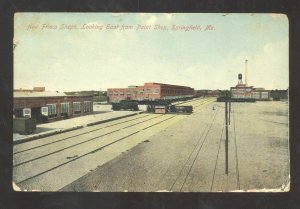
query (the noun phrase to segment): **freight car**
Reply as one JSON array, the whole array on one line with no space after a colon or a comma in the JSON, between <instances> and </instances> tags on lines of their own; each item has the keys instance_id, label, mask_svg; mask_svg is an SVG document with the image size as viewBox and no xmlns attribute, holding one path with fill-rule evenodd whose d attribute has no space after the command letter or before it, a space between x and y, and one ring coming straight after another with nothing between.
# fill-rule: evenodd
<instances>
[{"instance_id":1,"label":"freight car","mask_svg":"<svg viewBox=\"0 0 300 209\"><path fill-rule=\"evenodd\" d=\"M138 105L138 103L137 102L125 101L121 101L118 103L112 103L112 110L122 110L120 109L127 110L131 110L135 111L139 110Z\"/></svg>"},{"instance_id":2,"label":"freight car","mask_svg":"<svg viewBox=\"0 0 300 209\"><path fill-rule=\"evenodd\" d=\"M247 102L252 103L256 102L256 99L252 98L227 98L227 101L236 102ZM226 98L224 97L219 97L218 99L217 97L217 102L225 102L226 100Z\"/></svg>"},{"instance_id":3,"label":"freight car","mask_svg":"<svg viewBox=\"0 0 300 209\"><path fill-rule=\"evenodd\" d=\"M163 114L170 112L168 113L180 113L178 112L187 113L192 113L193 111L193 106L186 106L170 105L164 104L166 105L159 104L157 105L148 105L147 110L149 112L151 112Z\"/></svg>"},{"instance_id":4,"label":"freight car","mask_svg":"<svg viewBox=\"0 0 300 209\"><path fill-rule=\"evenodd\" d=\"M167 113L168 109L168 108L171 103L171 101L169 100L158 100L154 101L148 101L145 103L143 103L147 105L147 112L155 112L155 109L158 109L165 108Z\"/></svg>"},{"instance_id":5,"label":"freight car","mask_svg":"<svg viewBox=\"0 0 300 209\"><path fill-rule=\"evenodd\" d=\"M192 113L193 111L193 106L181 106L171 105L170 108L170 112L174 112L176 113L181 112Z\"/></svg>"}]
</instances>

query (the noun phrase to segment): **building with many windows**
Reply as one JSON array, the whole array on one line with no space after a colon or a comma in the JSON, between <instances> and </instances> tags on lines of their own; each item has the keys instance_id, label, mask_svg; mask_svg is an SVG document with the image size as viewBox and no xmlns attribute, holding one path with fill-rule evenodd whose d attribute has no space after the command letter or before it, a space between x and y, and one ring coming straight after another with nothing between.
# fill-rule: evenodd
<instances>
[{"instance_id":1,"label":"building with many windows","mask_svg":"<svg viewBox=\"0 0 300 209\"><path fill-rule=\"evenodd\" d=\"M108 88L107 93L108 99L109 97L109 102L118 102L122 100L136 100L140 101L145 100L151 100L168 99L172 99L184 97L190 97L196 94L193 88L185 86L174 85L158 83L144 83L144 85L142 86L128 86L128 88Z\"/></svg>"},{"instance_id":2,"label":"building with many windows","mask_svg":"<svg viewBox=\"0 0 300 209\"><path fill-rule=\"evenodd\" d=\"M36 119L37 123L48 122L69 118L90 114L93 112L93 96L87 95L67 95L61 92L48 92L43 89L35 90L22 90L14 90L13 111L14 117L24 117L28 116Z\"/></svg>"},{"instance_id":3,"label":"building with many windows","mask_svg":"<svg viewBox=\"0 0 300 209\"><path fill-rule=\"evenodd\" d=\"M244 84L238 84L234 87L232 87L230 88L231 96L232 98L245 99L252 99L264 101L265 100L270 100L270 91L263 88L255 88L252 86L247 86Z\"/></svg>"}]
</instances>

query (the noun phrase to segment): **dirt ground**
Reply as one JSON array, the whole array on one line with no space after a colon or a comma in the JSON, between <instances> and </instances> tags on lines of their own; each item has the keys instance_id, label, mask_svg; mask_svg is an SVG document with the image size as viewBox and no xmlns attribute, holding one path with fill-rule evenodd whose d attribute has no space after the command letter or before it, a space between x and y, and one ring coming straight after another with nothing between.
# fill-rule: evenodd
<instances>
[{"instance_id":1,"label":"dirt ground","mask_svg":"<svg viewBox=\"0 0 300 209\"><path fill-rule=\"evenodd\" d=\"M70 184L61 189L61 191L134 191L138 192L157 191L205 192L214 191L230 191L239 190L250 191L256 189L276 189L281 192L289 181L288 106L287 102L282 102L232 103L232 109L229 128L229 174L225 175L225 137L224 114L224 103L214 103L206 106L202 111L192 114L183 120L170 126L112 160Z\"/></svg>"}]
</instances>

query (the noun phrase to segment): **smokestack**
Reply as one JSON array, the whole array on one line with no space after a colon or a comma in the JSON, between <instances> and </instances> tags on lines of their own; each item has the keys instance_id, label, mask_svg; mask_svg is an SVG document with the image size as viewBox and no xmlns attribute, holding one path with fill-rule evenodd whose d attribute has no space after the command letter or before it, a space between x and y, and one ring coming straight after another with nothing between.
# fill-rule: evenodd
<instances>
[{"instance_id":1,"label":"smokestack","mask_svg":"<svg viewBox=\"0 0 300 209\"><path fill-rule=\"evenodd\" d=\"M248 73L247 70L248 72L247 68L247 64L248 60L245 60L245 84L247 87L248 83Z\"/></svg>"}]
</instances>

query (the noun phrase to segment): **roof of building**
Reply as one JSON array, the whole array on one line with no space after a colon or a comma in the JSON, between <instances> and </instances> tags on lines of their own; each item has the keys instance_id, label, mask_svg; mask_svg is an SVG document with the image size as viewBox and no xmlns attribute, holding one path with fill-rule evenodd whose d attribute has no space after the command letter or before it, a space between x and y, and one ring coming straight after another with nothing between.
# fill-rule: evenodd
<instances>
[{"instance_id":1,"label":"roof of building","mask_svg":"<svg viewBox=\"0 0 300 209\"><path fill-rule=\"evenodd\" d=\"M154 82L148 82L144 83L144 86L151 85L165 85L172 86L185 87L190 88L192 87L186 86L185 86L173 84L160 83Z\"/></svg>"},{"instance_id":2,"label":"roof of building","mask_svg":"<svg viewBox=\"0 0 300 209\"><path fill-rule=\"evenodd\" d=\"M51 91L38 92L34 91L30 92L25 91L27 92L14 92L14 98L18 98L35 97L65 97L68 96L64 93L62 92L49 92Z\"/></svg>"},{"instance_id":3,"label":"roof of building","mask_svg":"<svg viewBox=\"0 0 300 209\"><path fill-rule=\"evenodd\" d=\"M251 88L253 89L253 86L237 85L234 87L229 87L232 89L245 89L248 88L246 89Z\"/></svg>"},{"instance_id":4,"label":"roof of building","mask_svg":"<svg viewBox=\"0 0 300 209\"><path fill-rule=\"evenodd\" d=\"M246 87L248 85L244 84L237 84L236 87Z\"/></svg>"},{"instance_id":5,"label":"roof of building","mask_svg":"<svg viewBox=\"0 0 300 209\"><path fill-rule=\"evenodd\" d=\"M119 90L123 89L125 90L129 88L140 88L146 87L154 85L168 86L175 87L180 87L192 89L194 88L188 86L184 86L173 84L155 83L157 82L147 82L146 84L145 82L143 86L138 86L132 85L128 86L128 88L108 88L108 90Z\"/></svg>"}]
</instances>

